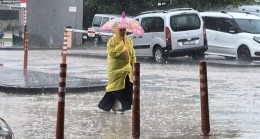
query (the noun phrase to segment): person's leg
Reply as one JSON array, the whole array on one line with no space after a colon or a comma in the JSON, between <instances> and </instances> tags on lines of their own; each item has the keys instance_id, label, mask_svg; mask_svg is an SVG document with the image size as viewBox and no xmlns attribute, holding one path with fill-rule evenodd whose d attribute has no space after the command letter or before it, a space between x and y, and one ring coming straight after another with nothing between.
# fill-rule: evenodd
<instances>
[{"instance_id":1,"label":"person's leg","mask_svg":"<svg viewBox=\"0 0 260 139\"><path fill-rule=\"evenodd\" d=\"M99 108L105 111L110 111L113 106L115 102L116 98L115 92L107 92L103 98L101 100L98 105Z\"/></svg>"},{"instance_id":2,"label":"person's leg","mask_svg":"<svg viewBox=\"0 0 260 139\"><path fill-rule=\"evenodd\" d=\"M132 84L129 80L128 76L127 75L125 82L125 89L121 90L120 92L116 93L116 98L120 101L122 105L122 109L118 111L124 111L129 110L131 109L132 101Z\"/></svg>"}]
</instances>

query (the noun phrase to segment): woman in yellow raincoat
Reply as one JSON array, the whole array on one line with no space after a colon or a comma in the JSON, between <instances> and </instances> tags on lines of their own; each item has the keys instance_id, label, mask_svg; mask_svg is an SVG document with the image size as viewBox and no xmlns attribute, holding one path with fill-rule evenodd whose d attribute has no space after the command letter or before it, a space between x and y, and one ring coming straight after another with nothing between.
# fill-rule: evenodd
<instances>
[{"instance_id":1,"label":"woman in yellow raincoat","mask_svg":"<svg viewBox=\"0 0 260 139\"><path fill-rule=\"evenodd\" d=\"M114 30L114 36L108 41L107 45L107 49L108 57L107 55L108 69L108 84L106 87L106 94L101 100L98 105L99 108L106 111L110 111L112 109L116 114L116 111L121 111L123 112L131 109L132 101L132 94L133 72L133 64L136 60L135 53L132 40L126 35L126 29L123 27L115 29Z\"/></svg>"}]
</instances>

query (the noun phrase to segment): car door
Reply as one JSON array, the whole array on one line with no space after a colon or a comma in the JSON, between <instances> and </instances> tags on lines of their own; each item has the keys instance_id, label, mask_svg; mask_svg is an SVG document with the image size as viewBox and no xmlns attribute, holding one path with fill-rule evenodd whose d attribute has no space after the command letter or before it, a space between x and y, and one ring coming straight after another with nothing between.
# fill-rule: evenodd
<instances>
[{"instance_id":1,"label":"car door","mask_svg":"<svg viewBox=\"0 0 260 139\"><path fill-rule=\"evenodd\" d=\"M206 53L211 54L216 54L216 50L217 50L219 46L220 48L219 42L220 24L220 18L210 17L203 17L203 19L205 23L207 37L208 45L208 51L207 49Z\"/></svg>"},{"instance_id":2,"label":"car door","mask_svg":"<svg viewBox=\"0 0 260 139\"><path fill-rule=\"evenodd\" d=\"M136 39L138 39L138 43L135 47L137 54L141 56L152 56L152 47L151 45L153 41L154 32L153 31L153 27L154 17L145 17L141 19L141 25L144 30L144 34L143 35L139 35Z\"/></svg>"},{"instance_id":3,"label":"car door","mask_svg":"<svg viewBox=\"0 0 260 139\"><path fill-rule=\"evenodd\" d=\"M103 17L101 23L100 27L102 27L106 22L110 20L110 18L108 17ZM107 35L101 35L101 38L103 42L107 42L108 40L111 36ZM111 29L110 31L108 30L107 30L102 30L103 33L112 33ZM100 30L100 32L101 32L101 31Z\"/></svg>"},{"instance_id":4,"label":"car door","mask_svg":"<svg viewBox=\"0 0 260 139\"><path fill-rule=\"evenodd\" d=\"M140 56L139 53L138 49L139 50L138 48L137 50L137 48L139 44L139 38L141 35L131 33L127 33L130 34L128 36L132 39L133 43L133 46L135 50L136 54L136 56ZM139 18L135 18L136 21L137 19L138 23L140 21Z\"/></svg>"},{"instance_id":5,"label":"car door","mask_svg":"<svg viewBox=\"0 0 260 139\"><path fill-rule=\"evenodd\" d=\"M228 56L232 56L236 55L234 49L236 49L237 36L236 33L238 32L238 28L237 27L233 21L233 19L228 18L222 18L221 21L220 32L218 37L219 39L219 46L217 50L216 50L220 55L223 54Z\"/></svg>"}]
</instances>

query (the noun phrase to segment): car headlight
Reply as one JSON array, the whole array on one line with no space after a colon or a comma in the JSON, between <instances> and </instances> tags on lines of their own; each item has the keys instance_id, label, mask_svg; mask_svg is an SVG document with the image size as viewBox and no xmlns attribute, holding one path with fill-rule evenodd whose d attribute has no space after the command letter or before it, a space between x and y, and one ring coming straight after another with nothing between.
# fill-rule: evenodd
<instances>
[{"instance_id":1,"label":"car headlight","mask_svg":"<svg viewBox=\"0 0 260 139\"><path fill-rule=\"evenodd\" d=\"M254 41L258 42L259 44L260 42L260 37L253 37Z\"/></svg>"}]
</instances>

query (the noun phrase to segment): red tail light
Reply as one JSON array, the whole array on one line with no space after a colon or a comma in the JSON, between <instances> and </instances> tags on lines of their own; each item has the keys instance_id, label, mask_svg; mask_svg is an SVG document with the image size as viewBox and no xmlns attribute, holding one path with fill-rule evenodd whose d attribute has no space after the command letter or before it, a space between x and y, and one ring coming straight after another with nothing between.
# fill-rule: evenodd
<instances>
[{"instance_id":1,"label":"red tail light","mask_svg":"<svg viewBox=\"0 0 260 139\"><path fill-rule=\"evenodd\" d=\"M204 40L208 39L206 37L206 28L204 23L203 25L203 30Z\"/></svg>"},{"instance_id":2,"label":"red tail light","mask_svg":"<svg viewBox=\"0 0 260 139\"><path fill-rule=\"evenodd\" d=\"M171 33L169 27L167 27L165 28L166 32L165 30L166 36L166 42L167 44L171 43Z\"/></svg>"}]
</instances>

